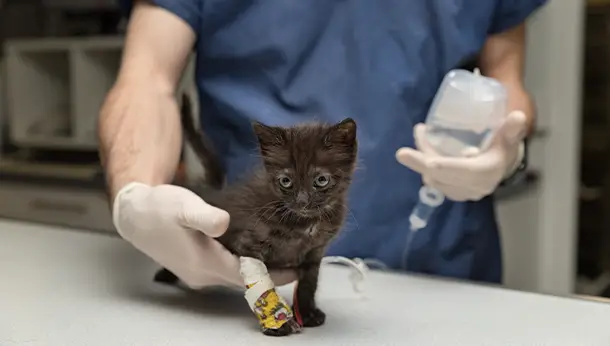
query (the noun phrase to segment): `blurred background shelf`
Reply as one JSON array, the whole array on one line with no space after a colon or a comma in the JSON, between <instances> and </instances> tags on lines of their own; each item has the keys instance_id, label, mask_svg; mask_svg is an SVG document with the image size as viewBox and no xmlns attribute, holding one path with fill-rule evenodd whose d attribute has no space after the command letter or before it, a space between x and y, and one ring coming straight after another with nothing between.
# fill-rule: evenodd
<instances>
[{"instance_id":1,"label":"blurred background shelf","mask_svg":"<svg viewBox=\"0 0 610 346\"><path fill-rule=\"evenodd\" d=\"M104 193L98 190L92 190L74 186L68 187L60 185L52 186L44 184L29 183L0 184L0 218L16 219L43 223L103 232L114 232L108 203Z\"/></svg>"},{"instance_id":2,"label":"blurred background shelf","mask_svg":"<svg viewBox=\"0 0 610 346\"><path fill-rule=\"evenodd\" d=\"M17 146L25 147L60 148L78 150L97 150L97 138L95 131L98 112L106 94L114 82L120 64L123 42L122 37L93 37L91 38L64 38L19 40L7 42L5 46L7 90L7 109L10 125L10 137Z\"/></svg>"},{"instance_id":3,"label":"blurred background shelf","mask_svg":"<svg viewBox=\"0 0 610 346\"><path fill-rule=\"evenodd\" d=\"M14 218L59 224L88 229L113 231L109 213L109 206L105 193L105 181L98 157L97 124L100 109L108 92L114 83L120 68L124 40L122 36L111 36L22 38L6 41L4 45L5 66L3 70L6 100L6 120L11 150L5 150L0 161L0 201L0 217ZM187 92L191 95L196 110L198 106L193 80L194 66L194 55L187 66L177 93ZM188 148L177 176L182 179L201 171L195 162L192 150Z\"/></svg>"}]
</instances>

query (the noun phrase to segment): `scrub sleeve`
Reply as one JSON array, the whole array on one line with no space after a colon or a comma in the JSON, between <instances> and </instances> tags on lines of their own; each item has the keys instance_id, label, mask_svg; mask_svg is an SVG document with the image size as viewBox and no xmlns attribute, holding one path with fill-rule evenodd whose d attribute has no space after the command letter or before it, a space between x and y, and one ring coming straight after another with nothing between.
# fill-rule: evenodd
<instances>
[{"instance_id":1,"label":"scrub sleeve","mask_svg":"<svg viewBox=\"0 0 610 346\"><path fill-rule=\"evenodd\" d=\"M192 28L194 32L198 35L201 27L201 23L203 2L200 0L148 0L153 4L170 12L182 19ZM123 13L126 17L130 16L133 6L133 0L119 0L119 5Z\"/></svg>"},{"instance_id":2,"label":"scrub sleeve","mask_svg":"<svg viewBox=\"0 0 610 346\"><path fill-rule=\"evenodd\" d=\"M545 4L549 0L498 0L496 3L496 7L492 22L488 32L491 35L503 32L516 26L522 23L538 9Z\"/></svg>"}]
</instances>

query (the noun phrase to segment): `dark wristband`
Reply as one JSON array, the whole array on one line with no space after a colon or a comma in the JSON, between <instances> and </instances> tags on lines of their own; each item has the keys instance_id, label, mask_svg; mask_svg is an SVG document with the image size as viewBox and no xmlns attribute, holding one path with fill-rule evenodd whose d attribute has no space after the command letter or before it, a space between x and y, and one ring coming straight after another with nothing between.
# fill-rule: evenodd
<instances>
[{"instance_id":1,"label":"dark wristband","mask_svg":"<svg viewBox=\"0 0 610 346\"><path fill-rule=\"evenodd\" d=\"M513 185L518 184L525 178L527 171L529 160L528 162L529 146L528 140L527 138L523 140L523 150L524 150L522 159L517 168L513 171L511 175L507 177L500 183L500 187L504 187Z\"/></svg>"}]
</instances>

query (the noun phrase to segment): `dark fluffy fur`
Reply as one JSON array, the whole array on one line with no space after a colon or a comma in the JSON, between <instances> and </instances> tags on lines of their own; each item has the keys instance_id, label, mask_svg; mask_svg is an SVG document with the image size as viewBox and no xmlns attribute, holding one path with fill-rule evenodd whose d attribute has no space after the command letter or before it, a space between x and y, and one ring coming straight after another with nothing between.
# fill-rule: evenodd
<instances>
[{"instance_id":1,"label":"dark fluffy fur","mask_svg":"<svg viewBox=\"0 0 610 346\"><path fill-rule=\"evenodd\" d=\"M312 123L285 128L254 123L253 128L258 140L263 164L240 182L221 189L224 176L210 143L203 134L196 131L186 98L183 103L183 125L185 136L199 156L206 169L208 182L218 190L201 195L206 202L227 211L231 218L229 230L217 240L236 255L256 258L264 262L269 269L292 268L297 271L298 281L296 296L305 327L321 326L325 320L325 315L317 306L315 301L320 263L328 245L342 227L346 213L346 197L355 165L357 153L356 124L349 118L332 125ZM155 277L159 281L176 281L176 277L164 269ZM287 323L285 330L267 331L271 335L286 335L290 333Z\"/></svg>"}]
</instances>

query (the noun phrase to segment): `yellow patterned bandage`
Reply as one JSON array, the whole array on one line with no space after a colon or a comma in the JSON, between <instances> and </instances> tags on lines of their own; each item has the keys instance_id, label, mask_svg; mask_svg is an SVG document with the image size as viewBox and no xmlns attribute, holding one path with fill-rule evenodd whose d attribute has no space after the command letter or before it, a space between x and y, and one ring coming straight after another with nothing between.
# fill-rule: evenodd
<instances>
[{"instance_id":1,"label":"yellow patterned bandage","mask_svg":"<svg viewBox=\"0 0 610 346\"><path fill-rule=\"evenodd\" d=\"M275 286L268 273L266 266L260 261L256 259L247 257L241 257L241 274L247 289L245 293L245 297L248 304L257 317L262 330L274 329L278 329L287 323L291 323L291 328L295 331L299 330L300 326L296 323L292 310L285 300L276 291Z\"/></svg>"}]
</instances>

